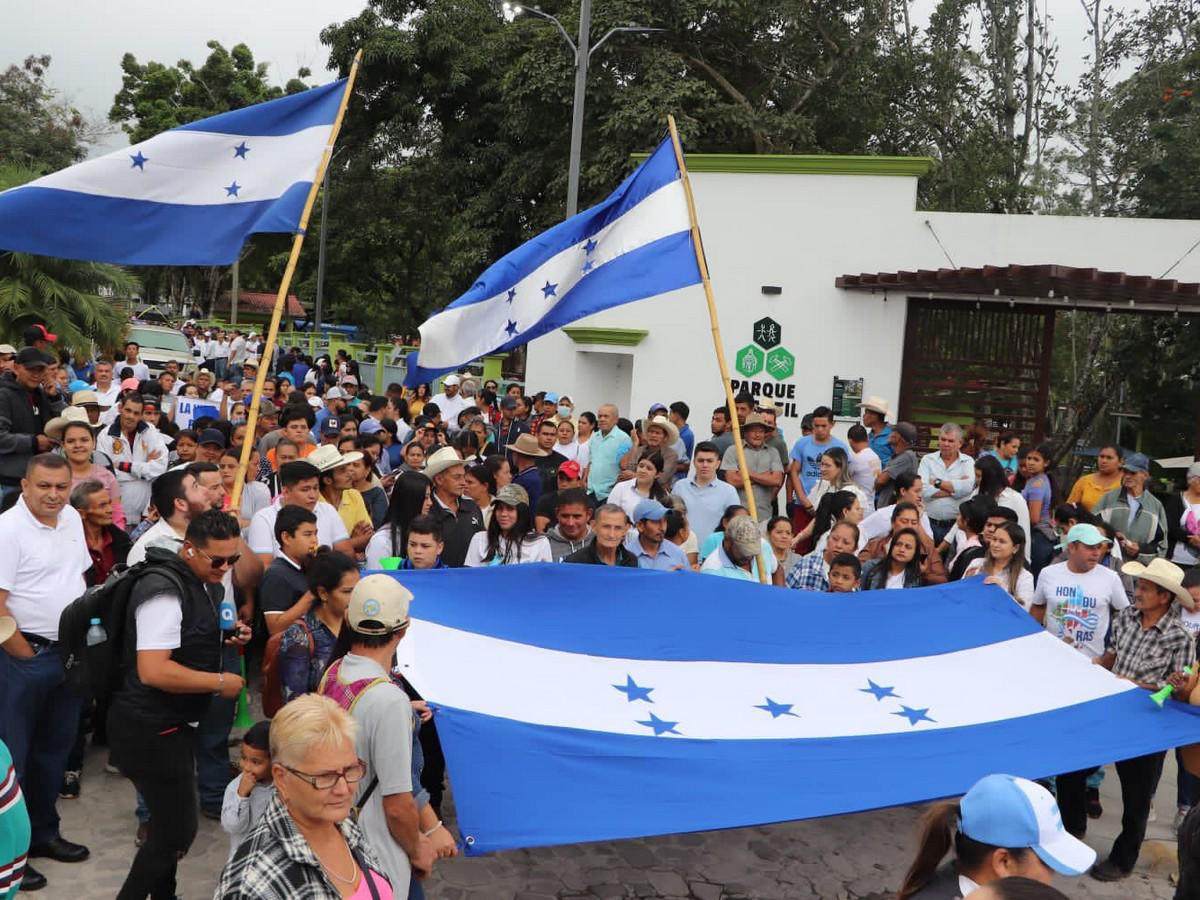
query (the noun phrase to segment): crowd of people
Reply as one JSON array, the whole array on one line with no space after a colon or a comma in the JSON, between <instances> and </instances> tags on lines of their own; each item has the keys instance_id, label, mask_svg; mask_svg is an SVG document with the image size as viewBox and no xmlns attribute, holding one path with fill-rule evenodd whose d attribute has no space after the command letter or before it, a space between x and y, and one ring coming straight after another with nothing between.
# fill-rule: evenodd
<instances>
[{"instance_id":1,"label":"crowd of people","mask_svg":"<svg viewBox=\"0 0 1200 900\"><path fill-rule=\"evenodd\" d=\"M29 857L80 863L89 849L61 835L56 802L79 797L88 738L136 788L137 850L119 898L174 897L177 860L192 846L200 815L220 820L232 839L218 897L421 896L421 881L457 847L440 818L446 771L431 710L391 664L407 629L409 594L394 577L363 572L552 563L619 566L760 582L782 589L838 593L912 588L977 577L1005 592L1045 629L1124 679L1190 696L1200 619L1200 464L1190 467L1184 492L1155 495L1145 455L1106 445L1070 491L1056 481L1051 448L1025 445L1017 433L975 434L969 456L961 426L947 422L931 436L892 418L886 401L870 397L842 440L829 407L814 408L788 442L776 406L744 393L712 410L708 436L696 434L686 402L658 403L629 419L612 403L581 410L568 394L454 374L411 392L394 383L376 396L346 351L314 359L294 347L263 357L254 333L202 331L190 323L183 329L197 353L150 371L131 342L117 359L63 352L42 325L28 330L23 348L0 345L0 543L0 622L16 620L3 643L0 732L27 803L32 832ZM64 683L58 615L86 590L140 563L124 626L123 680L108 703L84 704ZM1115 761L1124 803L1121 835L1092 876L1110 881L1128 876L1137 860L1165 755ZM1079 838L1100 813L1097 769L1051 778L1067 832ZM232 782L228 747L247 649L262 660L257 686L270 721L248 730ZM1197 801L1197 781L1180 767L1177 827ZM978 849L965 799L958 810L961 860ZM994 876L1039 874L1018 859L993 866ZM252 434L247 419L260 366L267 368ZM22 890L42 888L46 876L25 864ZM910 897L935 874L926 866L909 874ZM1031 796L1024 782L995 789L1011 798ZM249 452L244 485L234 503L241 459Z\"/></svg>"}]
</instances>

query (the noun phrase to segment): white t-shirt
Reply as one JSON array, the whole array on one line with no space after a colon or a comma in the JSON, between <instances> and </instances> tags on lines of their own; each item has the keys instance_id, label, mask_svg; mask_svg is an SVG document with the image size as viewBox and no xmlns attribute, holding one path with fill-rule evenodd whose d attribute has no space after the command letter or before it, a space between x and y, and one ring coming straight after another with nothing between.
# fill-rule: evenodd
<instances>
[{"instance_id":1,"label":"white t-shirt","mask_svg":"<svg viewBox=\"0 0 1200 900\"><path fill-rule=\"evenodd\" d=\"M102 406L112 407L115 403L121 389L118 381L114 379L107 390L103 390L97 385L92 385L91 388L98 396L99 405Z\"/></svg>"},{"instance_id":2,"label":"white t-shirt","mask_svg":"<svg viewBox=\"0 0 1200 900\"><path fill-rule=\"evenodd\" d=\"M63 610L86 591L84 573L93 565L78 511L69 505L60 510L54 527L49 527L36 520L21 496L14 506L0 516L0 587L8 592L7 606L19 629L53 641L58 639L59 620Z\"/></svg>"},{"instance_id":3,"label":"white t-shirt","mask_svg":"<svg viewBox=\"0 0 1200 900\"><path fill-rule=\"evenodd\" d=\"M882 470L881 462L877 454L868 446L859 451L852 451L849 457L849 472L851 480L861 489L866 499L864 505L864 512L870 512L874 509L875 480Z\"/></svg>"},{"instance_id":4,"label":"white t-shirt","mask_svg":"<svg viewBox=\"0 0 1200 900\"><path fill-rule=\"evenodd\" d=\"M552 551L548 540L543 534L525 538L521 548L520 564L540 562L553 562ZM464 563L465 567L477 567L501 564L492 562L485 558L488 546L488 535L485 530L474 534L469 545ZM499 556L503 558L508 542L502 537L499 543ZM513 564L517 562L514 558Z\"/></svg>"},{"instance_id":5,"label":"white t-shirt","mask_svg":"<svg viewBox=\"0 0 1200 900\"><path fill-rule=\"evenodd\" d=\"M1029 570L1023 568L1017 580L1016 593L1013 599L1021 605L1024 609L1028 610L1032 602L1035 591L1035 586L1032 574ZM970 577L983 574L984 559L980 558L970 563L967 567L963 577ZM1007 592L1007 573L1001 576L1002 586Z\"/></svg>"},{"instance_id":6,"label":"white t-shirt","mask_svg":"<svg viewBox=\"0 0 1200 900\"><path fill-rule=\"evenodd\" d=\"M639 503L647 499L636 490L636 479L630 479L617 483L612 489L606 503L620 506L625 512L630 521L633 521L634 511Z\"/></svg>"},{"instance_id":7,"label":"white t-shirt","mask_svg":"<svg viewBox=\"0 0 1200 900\"><path fill-rule=\"evenodd\" d=\"M890 534L892 528L891 517L896 504L892 504L878 509L864 518L859 526L861 543L864 545L868 542L882 536ZM923 511L920 516L920 526L924 532L932 538L932 527L927 515Z\"/></svg>"},{"instance_id":8,"label":"white t-shirt","mask_svg":"<svg viewBox=\"0 0 1200 900\"><path fill-rule=\"evenodd\" d=\"M246 541L252 551L259 554L270 553L279 557L282 553L274 534L274 526L281 504L279 499L276 502L257 512L252 519L246 534ZM335 508L324 500L319 500L313 511L317 519L317 536L319 544L331 547L349 538L349 534L341 517Z\"/></svg>"},{"instance_id":9,"label":"white t-shirt","mask_svg":"<svg viewBox=\"0 0 1200 900\"><path fill-rule=\"evenodd\" d=\"M1103 654L1105 637L1108 631L1111 614L1130 605L1120 578L1112 569L1098 565L1089 572L1082 574L1070 572L1067 562L1045 567L1040 573L1032 604L1046 606L1045 621L1046 630L1072 644L1087 656L1094 658Z\"/></svg>"},{"instance_id":10,"label":"white t-shirt","mask_svg":"<svg viewBox=\"0 0 1200 900\"><path fill-rule=\"evenodd\" d=\"M169 594L160 594L152 597L138 606L135 616L137 632L137 651L179 649L181 642L182 606L178 598Z\"/></svg>"},{"instance_id":11,"label":"white t-shirt","mask_svg":"<svg viewBox=\"0 0 1200 900\"><path fill-rule=\"evenodd\" d=\"M1180 621L1183 626L1194 639L1200 634L1200 609L1193 611L1188 610L1180 606Z\"/></svg>"},{"instance_id":12,"label":"white t-shirt","mask_svg":"<svg viewBox=\"0 0 1200 900\"><path fill-rule=\"evenodd\" d=\"M406 548L398 545L394 554L392 550L392 536L390 523L386 523L374 532L365 550L365 568L369 570L381 568L379 560L393 556L406 557ZM397 533L397 542L401 537Z\"/></svg>"},{"instance_id":13,"label":"white t-shirt","mask_svg":"<svg viewBox=\"0 0 1200 900\"><path fill-rule=\"evenodd\" d=\"M896 574L889 574L886 579L884 589L904 589L905 583L906 571L902 571Z\"/></svg>"}]
</instances>

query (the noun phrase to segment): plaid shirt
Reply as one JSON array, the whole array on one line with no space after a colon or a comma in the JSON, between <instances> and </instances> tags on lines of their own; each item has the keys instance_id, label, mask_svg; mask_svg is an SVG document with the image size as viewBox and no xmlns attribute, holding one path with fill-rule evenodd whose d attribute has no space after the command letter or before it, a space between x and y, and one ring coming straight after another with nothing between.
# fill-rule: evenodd
<instances>
[{"instance_id":1,"label":"plaid shirt","mask_svg":"<svg viewBox=\"0 0 1200 900\"><path fill-rule=\"evenodd\" d=\"M813 553L807 556L802 557L785 576L785 583L788 588L799 590L825 592L829 590L829 583L828 579L829 567L822 554Z\"/></svg>"},{"instance_id":2,"label":"plaid shirt","mask_svg":"<svg viewBox=\"0 0 1200 900\"><path fill-rule=\"evenodd\" d=\"M225 867L213 896L215 900L340 900L340 894L323 870L315 854L298 830L278 795L276 794L251 833L243 842ZM357 823L349 817L340 823L339 828L358 860L369 866L377 878L382 878L380 866Z\"/></svg>"},{"instance_id":3,"label":"plaid shirt","mask_svg":"<svg viewBox=\"0 0 1200 900\"><path fill-rule=\"evenodd\" d=\"M1191 637L1182 625L1177 604L1173 604L1168 612L1152 627L1143 629L1140 610L1133 606L1123 609L1112 622L1111 647L1116 656L1112 671L1117 675L1141 683L1162 686L1170 674L1179 671L1195 661L1195 646Z\"/></svg>"}]
</instances>

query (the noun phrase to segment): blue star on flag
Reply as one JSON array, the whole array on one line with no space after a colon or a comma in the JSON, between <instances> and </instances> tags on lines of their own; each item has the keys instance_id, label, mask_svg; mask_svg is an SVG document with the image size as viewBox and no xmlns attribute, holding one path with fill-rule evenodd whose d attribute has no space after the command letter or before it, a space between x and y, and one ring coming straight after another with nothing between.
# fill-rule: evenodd
<instances>
[{"instance_id":1,"label":"blue star on flag","mask_svg":"<svg viewBox=\"0 0 1200 900\"><path fill-rule=\"evenodd\" d=\"M243 140L237 147L233 148L235 156L235 158L247 159L246 155L250 149Z\"/></svg>"},{"instance_id":2,"label":"blue star on flag","mask_svg":"<svg viewBox=\"0 0 1200 900\"><path fill-rule=\"evenodd\" d=\"M643 721L638 721L637 724L654 729L655 737L665 733L675 734L677 735L682 734L675 728L680 723L673 721L667 721L659 718L653 713L649 713L649 720Z\"/></svg>"},{"instance_id":3,"label":"blue star on flag","mask_svg":"<svg viewBox=\"0 0 1200 900\"><path fill-rule=\"evenodd\" d=\"M582 267L582 274L588 274L594 267L594 263L590 260L586 260Z\"/></svg>"},{"instance_id":4,"label":"blue star on flag","mask_svg":"<svg viewBox=\"0 0 1200 900\"><path fill-rule=\"evenodd\" d=\"M655 702L648 696L654 688L638 686L629 674L627 676L627 681L625 685L614 684L613 687L619 691L627 694L628 701L632 702L636 700L644 700L649 703Z\"/></svg>"},{"instance_id":5,"label":"blue star on flag","mask_svg":"<svg viewBox=\"0 0 1200 900\"><path fill-rule=\"evenodd\" d=\"M557 284L552 284L547 280L546 284L542 289L545 298L548 298L552 296L556 296Z\"/></svg>"},{"instance_id":6,"label":"blue star on flag","mask_svg":"<svg viewBox=\"0 0 1200 900\"><path fill-rule=\"evenodd\" d=\"M506 302L510 304L514 302L516 295L516 289L514 288L508 290L507 295Z\"/></svg>"},{"instance_id":7,"label":"blue star on flag","mask_svg":"<svg viewBox=\"0 0 1200 900\"><path fill-rule=\"evenodd\" d=\"M914 709L901 704L901 711L893 712L892 715L904 717L908 719L911 725L915 726L920 721L937 722L927 715L929 708L918 709Z\"/></svg>"},{"instance_id":8,"label":"blue star on flag","mask_svg":"<svg viewBox=\"0 0 1200 900\"><path fill-rule=\"evenodd\" d=\"M518 330L519 330L515 321L508 320L507 324L504 330L510 337L515 336Z\"/></svg>"},{"instance_id":9,"label":"blue star on flag","mask_svg":"<svg viewBox=\"0 0 1200 900\"><path fill-rule=\"evenodd\" d=\"M896 694L893 687L883 687L868 679L869 688L859 689L860 692L873 694L878 701L888 697L900 698L900 695Z\"/></svg>"},{"instance_id":10,"label":"blue star on flag","mask_svg":"<svg viewBox=\"0 0 1200 900\"><path fill-rule=\"evenodd\" d=\"M598 245L595 239L589 238L584 247L585 253L589 255L593 252Z\"/></svg>"},{"instance_id":11,"label":"blue star on flag","mask_svg":"<svg viewBox=\"0 0 1200 900\"><path fill-rule=\"evenodd\" d=\"M765 697L766 703L762 705L756 705L755 708L769 712L773 719L783 716L788 716L799 717L797 713L792 712L793 704L775 702L771 698Z\"/></svg>"},{"instance_id":12,"label":"blue star on flag","mask_svg":"<svg viewBox=\"0 0 1200 900\"><path fill-rule=\"evenodd\" d=\"M142 171L144 171L144 164L149 160L140 151L135 155L129 155L132 161L131 168L137 168Z\"/></svg>"},{"instance_id":13,"label":"blue star on flag","mask_svg":"<svg viewBox=\"0 0 1200 900\"><path fill-rule=\"evenodd\" d=\"M242 186L238 184L235 180L231 185L225 188L228 196L238 196L238 193Z\"/></svg>"}]
</instances>

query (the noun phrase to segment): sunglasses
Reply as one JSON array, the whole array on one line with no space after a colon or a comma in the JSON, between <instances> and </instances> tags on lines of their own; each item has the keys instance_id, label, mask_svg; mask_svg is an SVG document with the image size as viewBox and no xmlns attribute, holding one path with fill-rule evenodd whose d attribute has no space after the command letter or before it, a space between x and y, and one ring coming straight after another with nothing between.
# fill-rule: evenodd
<instances>
[{"instance_id":1,"label":"sunglasses","mask_svg":"<svg viewBox=\"0 0 1200 900\"><path fill-rule=\"evenodd\" d=\"M198 547L195 549L207 560L214 569L218 569L228 567L233 567L241 559L241 554L234 554L228 557L218 556L211 556L203 550Z\"/></svg>"}]
</instances>

